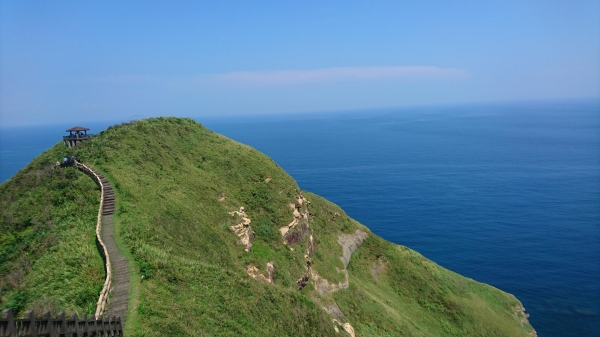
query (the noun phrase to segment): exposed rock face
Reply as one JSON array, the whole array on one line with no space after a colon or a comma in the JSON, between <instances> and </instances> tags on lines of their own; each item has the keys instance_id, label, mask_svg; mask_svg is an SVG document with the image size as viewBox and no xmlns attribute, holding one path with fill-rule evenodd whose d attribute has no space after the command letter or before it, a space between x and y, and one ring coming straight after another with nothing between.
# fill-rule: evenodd
<instances>
[{"instance_id":1,"label":"exposed rock face","mask_svg":"<svg viewBox=\"0 0 600 337\"><path fill-rule=\"evenodd\" d=\"M321 277L314 269L310 269L314 287L320 295L336 292L341 289L345 289L349 288L349 275L347 269L351 256L367 237L367 233L359 230L352 234L341 234L338 238L338 242L342 247L342 255L340 258L345 268L340 270L336 268L338 272L345 274L345 280L338 283L331 283L326 279ZM338 325L352 337L355 337L355 331L335 302L332 305L322 307L332 318L336 332L339 331ZM311 235L307 256L311 254L311 249L314 254L314 248ZM341 322L346 321L346 323Z\"/></svg>"},{"instance_id":2,"label":"exposed rock face","mask_svg":"<svg viewBox=\"0 0 600 337\"><path fill-rule=\"evenodd\" d=\"M312 233L309 238L309 242L307 252L307 258L309 258L313 256L315 251L315 248L314 241Z\"/></svg>"},{"instance_id":3,"label":"exposed rock face","mask_svg":"<svg viewBox=\"0 0 600 337\"><path fill-rule=\"evenodd\" d=\"M334 323L335 323L341 326L351 337L355 337L355 332L352 326L348 323L342 323L335 319L333 319Z\"/></svg>"},{"instance_id":4,"label":"exposed rock face","mask_svg":"<svg viewBox=\"0 0 600 337\"><path fill-rule=\"evenodd\" d=\"M274 273L275 275L275 270L274 266L272 262L268 262L266 267L269 277L269 283L273 283Z\"/></svg>"},{"instance_id":5,"label":"exposed rock face","mask_svg":"<svg viewBox=\"0 0 600 337\"><path fill-rule=\"evenodd\" d=\"M255 279L263 282L272 284L275 271L272 261L267 264L266 270L267 268L268 277L261 273L260 272L256 266L252 264L250 264L246 267L246 271L248 275Z\"/></svg>"},{"instance_id":6,"label":"exposed rock face","mask_svg":"<svg viewBox=\"0 0 600 337\"><path fill-rule=\"evenodd\" d=\"M255 235L250 226L251 221L247 215L244 211L244 207L240 207L239 211L228 212L232 216L238 215L242 221L238 225L230 226L230 229L238 236L239 240L239 244L244 245L247 252L252 250L252 243L254 239L254 235Z\"/></svg>"},{"instance_id":7,"label":"exposed rock face","mask_svg":"<svg viewBox=\"0 0 600 337\"><path fill-rule=\"evenodd\" d=\"M358 230L353 234L341 234L338 239L338 243L342 246L343 255L340 258L343 263L345 268L348 266L352 253L358 248L367 237L367 233Z\"/></svg>"},{"instance_id":8,"label":"exposed rock face","mask_svg":"<svg viewBox=\"0 0 600 337\"><path fill-rule=\"evenodd\" d=\"M308 241L307 250L305 255L306 271L296 282L299 289L303 289L312 279L314 288L316 289L319 295L336 292L341 289L345 289L349 288L349 278L347 267L352 254L362 243L367 237L367 233L359 230L352 234L341 234L338 239L338 243L342 246L342 255L340 258L345 268L337 271L344 274L346 280L336 283L330 283L327 279L320 277L312 265L311 259L315 252L315 241L309 225L310 214L306 205L310 203L300 194L295 203L290 203L289 206L292 211L293 218L292 222L287 225L280 228L284 244L291 246L302 242L303 238L308 236ZM322 308L331 315L335 330L339 332L338 325L352 337L356 336L353 328L350 324L335 302ZM335 212L333 219L327 219L330 221L341 215ZM261 274L254 278L262 276Z\"/></svg>"},{"instance_id":9,"label":"exposed rock face","mask_svg":"<svg viewBox=\"0 0 600 337\"><path fill-rule=\"evenodd\" d=\"M301 276L296 282L300 290L304 288L308 283L309 279L309 275L310 274L306 273Z\"/></svg>"},{"instance_id":10,"label":"exposed rock face","mask_svg":"<svg viewBox=\"0 0 600 337\"><path fill-rule=\"evenodd\" d=\"M311 276L313 280L315 289L322 295L326 293L332 293L342 289L349 289L349 277L347 267L352 254L362 243L367 238L367 233L358 230L353 234L341 234L338 239L338 243L342 246L342 256L339 257L344 265L344 269L337 269L337 271L345 275L345 281L337 283L330 283L327 279L323 278L315 271L311 269Z\"/></svg>"},{"instance_id":11,"label":"exposed rock face","mask_svg":"<svg viewBox=\"0 0 600 337\"><path fill-rule=\"evenodd\" d=\"M302 231L295 231L290 233L289 233L284 236L284 240L285 244L292 245L296 244L302 241Z\"/></svg>"},{"instance_id":12,"label":"exposed rock face","mask_svg":"<svg viewBox=\"0 0 600 337\"><path fill-rule=\"evenodd\" d=\"M310 203L301 195L300 195L294 204L289 204L289 206L293 211L292 213L294 218L293 218L292 222L287 225L280 228L280 232L284 238L284 243L291 245L301 242L303 237L309 233L309 228L308 224L309 218L309 213L307 208L302 212L300 211L302 206ZM301 229L297 230L293 230L296 225L300 224Z\"/></svg>"},{"instance_id":13,"label":"exposed rock face","mask_svg":"<svg viewBox=\"0 0 600 337\"><path fill-rule=\"evenodd\" d=\"M309 235L309 242L307 252L304 256L306 265L306 270L302 276L295 282L300 290L304 288L309 282L311 274L311 267L312 263L310 259L314 253L314 240L309 225L309 216L308 205L310 202L304 198L304 197L301 193L296 199L296 203L290 203L289 206L292 211L293 219L291 223L280 228L280 231L283 237L284 244L291 246L299 243L302 242L303 238ZM302 210L302 206L305 205L303 212Z\"/></svg>"}]
</instances>

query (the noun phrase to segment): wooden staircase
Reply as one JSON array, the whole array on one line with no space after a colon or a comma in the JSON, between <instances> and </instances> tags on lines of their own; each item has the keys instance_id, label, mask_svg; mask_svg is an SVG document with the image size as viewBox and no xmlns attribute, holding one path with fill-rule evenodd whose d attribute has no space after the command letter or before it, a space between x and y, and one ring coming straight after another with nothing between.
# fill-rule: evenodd
<instances>
[{"instance_id":1,"label":"wooden staircase","mask_svg":"<svg viewBox=\"0 0 600 337\"><path fill-rule=\"evenodd\" d=\"M102 215L111 215L114 213L115 199L114 191L111 185L105 177L94 169L90 167L90 170L100 178L100 184L102 185L103 195L103 200L104 200L103 204Z\"/></svg>"},{"instance_id":2,"label":"wooden staircase","mask_svg":"<svg viewBox=\"0 0 600 337\"><path fill-rule=\"evenodd\" d=\"M106 259L107 279L104 288L100 294L96 316L102 315L107 311L108 315L120 317L123 324L125 323L128 306L130 279L129 266L127 261L117 246L114 236L113 216L115 208L115 195L113 187L107 179L99 172L88 165L77 162L75 166L89 175L101 186L102 193L100 203L101 203L98 216L97 235L100 243L104 250L104 254Z\"/></svg>"}]
</instances>

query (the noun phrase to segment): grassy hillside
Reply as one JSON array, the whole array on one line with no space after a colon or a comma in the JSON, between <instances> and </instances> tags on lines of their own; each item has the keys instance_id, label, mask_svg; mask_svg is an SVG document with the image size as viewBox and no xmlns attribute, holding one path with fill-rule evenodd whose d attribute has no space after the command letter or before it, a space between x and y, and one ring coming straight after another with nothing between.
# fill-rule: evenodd
<instances>
[{"instance_id":1,"label":"grassy hillside","mask_svg":"<svg viewBox=\"0 0 600 337\"><path fill-rule=\"evenodd\" d=\"M103 173L112 182L117 198L115 218L119 239L134 263L134 295L130 302L127 334L143 336L203 335L208 336L319 336L344 335L344 324L349 322L358 336L527 336L532 329L518 311L521 303L513 296L446 270L406 247L398 246L377 237L364 226L348 217L339 207L309 192L301 191L293 179L269 158L251 148L214 133L189 119L158 118L112 127L74 151L77 157ZM69 247L72 251L88 249L84 242L93 243L94 201L90 196L99 191L89 178L70 169L44 175L33 185L23 184L25 177L45 168L63 149L59 145L37 159L23 172L0 187L2 206L23 211L38 207L41 215L48 200L34 197L52 190L75 193L84 200L68 201L56 206L64 210L62 232L89 235L87 240L75 240L66 235L40 255L32 254L28 261L32 266L20 287L5 286L2 306L7 306L24 293L21 307L46 294L65 308L80 310L87 307L75 297L51 297L61 291L61 275L49 275L52 282L42 286L34 280L47 261L63 261L67 256L49 252L61 246ZM3 279L20 264L14 249L27 250L27 244L51 237L52 229L39 231L41 220L32 221L3 211L1 245L8 262L2 265ZM231 227L239 224L250 218L252 248L242 244ZM343 254L342 241L352 241L358 237L363 244L353 253L347 268L340 258ZM94 275L102 285L102 260L88 257L90 268L86 275ZM94 289L83 282L73 286L72 292ZM280 229L289 224L294 225L286 235L287 245ZM270 283L268 262L275 268ZM27 236L28 230L38 233L34 239ZM39 200L40 206L30 205L32 199ZM92 228L89 234L83 229L84 224ZM4 227L11 228L10 236L4 233ZM244 207L242 216L234 213ZM77 280L85 276L72 274Z\"/></svg>"},{"instance_id":2,"label":"grassy hillside","mask_svg":"<svg viewBox=\"0 0 600 337\"><path fill-rule=\"evenodd\" d=\"M39 312L49 310L55 313L64 308L80 313L94 312L98 293L102 286L105 275L103 261L96 248L95 231L98 208L99 188L89 177L72 168L52 170L53 164L69 154L65 145L58 144L41 155L8 181L0 185L0 308L11 307L19 314L26 308L32 308Z\"/></svg>"}]
</instances>

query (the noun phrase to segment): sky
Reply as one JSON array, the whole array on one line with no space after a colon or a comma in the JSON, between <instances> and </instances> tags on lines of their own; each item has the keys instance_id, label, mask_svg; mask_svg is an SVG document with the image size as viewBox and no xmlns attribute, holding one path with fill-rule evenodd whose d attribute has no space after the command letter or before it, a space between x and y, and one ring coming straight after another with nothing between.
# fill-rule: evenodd
<instances>
[{"instance_id":1,"label":"sky","mask_svg":"<svg viewBox=\"0 0 600 337\"><path fill-rule=\"evenodd\" d=\"M600 1L526 1L311 1L96 1L23 1L1 0L0 5L0 127L73 122L78 125L93 121L122 120L159 116L203 117L355 110L443 104L579 99L600 99Z\"/></svg>"}]
</instances>

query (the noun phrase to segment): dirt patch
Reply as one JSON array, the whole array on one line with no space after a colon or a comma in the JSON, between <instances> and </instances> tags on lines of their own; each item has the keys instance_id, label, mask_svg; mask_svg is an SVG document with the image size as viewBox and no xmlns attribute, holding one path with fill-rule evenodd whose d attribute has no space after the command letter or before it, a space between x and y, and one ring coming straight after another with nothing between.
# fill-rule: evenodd
<instances>
[{"instance_id":1,"label":"dirt patch","mask_svg":"<svg viewBox=\"0 0 600 337\"><path fill-rule=\"evenodd\" d=\"M323 309L329 314L336 319L339 320L345 321L346 319L345 315L343 314L335 302L331 305L327 306L323 306Z\"/></svg>"},{"instance_id":2,"label":"dirt patch","mask_svg":"<svg viewBox=\"0 0 600 337\"><path fill-rule=\"evenodd\" d=\"M349 289L349 277L348 273L346 269L342 269L336 268L337 271L345 275L345 280L337 283L331 283L326 279L321 277L315 270L311 269L311 277L314 283L314 286L321 296L326 293L333 293L341 289Z\"/></svg>"},{"instance_id":3,"label":"dirt patch","mask_svg":"<svg viewBox=\"0 0 600 337\"><path fill-rule=\"evenodd\" d=\"M378 275L382 272L383 272L386 266L384 262L380 260L377 260L375 264L375 266L372 270L372 274L375 279L378 279Z\"/></svg>"},{"instance_id":4,"label":"dirt patch","mask_svg":"<svg viewBox=\"0 0 600 337\"><path fill-rule=\"evenodd\" d=\"M227 199L227 195L226 197L225 193L221 193L218 197L217 200L220 202L222 202Z\"/></svg>"}]
</instances>

